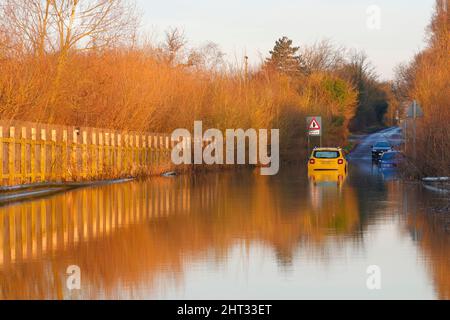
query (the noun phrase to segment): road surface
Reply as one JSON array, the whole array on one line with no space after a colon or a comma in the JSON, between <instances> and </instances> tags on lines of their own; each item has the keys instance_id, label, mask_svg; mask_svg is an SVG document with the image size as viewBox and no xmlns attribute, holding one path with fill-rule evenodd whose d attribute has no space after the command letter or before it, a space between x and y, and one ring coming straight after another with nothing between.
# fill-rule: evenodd
<instances>
[{"instance_id":1,"label":"road surface","mask_svg":"<svg viewBox=\"0 0 450 320\"><path fill-rule=\"evenodd\" d=\"M371 160L371 147L378 142L382 142L384 141L389 142L392 146L397 147L403 142L402 132L401 128L397 127L393 127L371 134L363 138L353 152L350 154L349 159L356 160Z\"/></svg>"}]
</instances>

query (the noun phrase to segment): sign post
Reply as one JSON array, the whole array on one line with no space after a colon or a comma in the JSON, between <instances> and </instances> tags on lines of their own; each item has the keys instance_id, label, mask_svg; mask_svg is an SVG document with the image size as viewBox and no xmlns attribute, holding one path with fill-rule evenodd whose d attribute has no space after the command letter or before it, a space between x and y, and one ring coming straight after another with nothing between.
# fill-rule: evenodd
<instances>
[{"instance_id":1,"label":"sign post","mask_svg":"<svg viewBox=\"0 0 450 320\"><path fill-rule=\"evenodd\" d=\"M413 155L415 159L417 155L416 146L416 119L424 116L424 114L423 110L416 100L414 100L412 104L409 107L407 111L407 118L412 119L413 121Z\"/></svg>"},{"instance_id":2,"label":"sign post","mask_svg":"<svg viewBox=\"0 0 450 320\"><path fill-rule=\"evenodd\" d=\"M312 116L306 118L307 127L308 143L308 154L310 151L310 141L311 137L320 137L320 146L322 146L322 132L323 128L322 123L322 117L320 116Z\"/></svg>"}]
</instances>

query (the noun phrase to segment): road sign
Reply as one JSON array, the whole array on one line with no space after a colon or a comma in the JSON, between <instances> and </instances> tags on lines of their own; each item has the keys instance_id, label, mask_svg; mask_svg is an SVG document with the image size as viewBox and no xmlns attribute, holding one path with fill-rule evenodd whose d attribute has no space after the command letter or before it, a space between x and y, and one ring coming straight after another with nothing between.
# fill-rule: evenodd
<instances>
[{"instance_id":1,"label":"road sign","mask_svg":"<svg viewBox=\"0 0 450 320\"><path fill-rule=\"evenodd\" d=\"M311 136L322 136L322 118L319 116L315 116L317 117L307 117L307 127L308 135Z\"/></svg>"},{"instance_id":2,"label":"road sign","mask_svg":"<svg viewBox=\"0 0 450 320\"><path fill-rule=\"evenodd\" d=\"M415 100L408 108L407 111L407 117L410 118L414 119L423 117L424 115L423 109L421 107Z\"/></svg>"}]
</instances>

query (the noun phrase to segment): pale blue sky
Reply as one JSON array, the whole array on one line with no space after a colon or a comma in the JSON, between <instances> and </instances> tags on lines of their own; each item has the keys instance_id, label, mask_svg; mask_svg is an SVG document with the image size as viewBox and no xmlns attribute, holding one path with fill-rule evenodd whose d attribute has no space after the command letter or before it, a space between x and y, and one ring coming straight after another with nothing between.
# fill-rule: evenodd
<instances>
[{"instance_id":1,"label":"pale blue sky","mask_svg":"<svg viewBox=\"0 0 450 320\"><path fill-rule=\"evenodd\" d=\"M394 66L407 61L424 46L425 29L429 22L433 10L434 0L278 0L159 0L137 0L139 8L143 10L143 26L155 35L161 36L167 27L179 27L183 29L191 45L195 46L210 41L217 43L227 55L228 60L235 61L247 54L253 63L257 63L261 54L264 58L273 46L275 40L284 35L290 37L297 45L310 44L322 39L330 39L338 45L365 50L383 80L392 78ZM370 5L377 5L381 10L381 30L371 30L365 25L368 18L366 11Z\"/></svg>"}]
</instances>

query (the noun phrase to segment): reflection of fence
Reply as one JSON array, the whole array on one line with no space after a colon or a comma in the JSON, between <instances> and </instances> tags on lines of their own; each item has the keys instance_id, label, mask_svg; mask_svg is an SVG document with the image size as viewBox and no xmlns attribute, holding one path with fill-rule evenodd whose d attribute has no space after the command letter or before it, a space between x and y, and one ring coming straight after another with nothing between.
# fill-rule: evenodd
<instances>
[{"instance_id":1,"label":"reflection of fence","mask_svg":"<svg viewBox=\"0 0 450 320\"><path fill-rule=\"evenodd\" d=\"M110 238L115 235L120 235L119 231L150 222L164 221L172 217L178 223L180 217L204 212L213 213L217 208L219 194L218 177L195 186L189 177L177 179L155 178L150 181L135 183L116 184L99 187L75 190L52 197L4 207L0 207L0 271L12 265L34 261L41 261L50 255L54 256L76 249L80 243L95 242ZM167 225L163 223L162 227L165 233Z\"/></svg>"},{"instance_id":2,"label":"reflection of fence","mask_svg":"<svg viewBox=\"0 0 450 320\"><path fill-rule=\"evenodd\" d=\"M72 248L78 243L98 240L108 236L123 228L149 221L165 218L171 215L184 215L189 214L191 207L191 189L187 179L165 180L134 184L121 184L78 190L48 199L38 200L12 206L0 208L0 270L4 265L36 259L47 254L66 250Z\"/></svg>"},{"instance_id":3,"label":"reflection of fence","mask_svg":"<svg viewBox=\"0 0 450 320\"><path fill-rule=\"evenodd\" d=\"M170 149L173 143L167 134L146 134L87 128L66 127L24 123L14 124L0 124L0 170L1 180L0 185L9 185L50 181L69 181L107 177L111 178L133 174L141 170L150 170L159 165L168 164L170 160Z\"/></svg>"}]
</instances>

